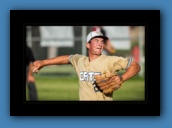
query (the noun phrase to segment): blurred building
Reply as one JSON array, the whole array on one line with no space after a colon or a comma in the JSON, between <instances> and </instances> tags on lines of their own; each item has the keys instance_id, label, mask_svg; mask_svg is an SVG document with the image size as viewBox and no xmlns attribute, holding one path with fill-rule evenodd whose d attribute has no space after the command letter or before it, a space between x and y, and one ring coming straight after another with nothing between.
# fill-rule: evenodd
<instances>
[{"instance_id":1,"label":"blurred building","mask_svg":"<svg viewBox=\"0 0 172 128\"><path fill-rule=\"evenodd\" d=\"M41 59L50 58L49 53L49 51L50 47L43 47L41 46L40 31L39 26L32 26L27 28L27 40L28 46L30 46L32 48L36 59ZM54 47L55 49L52 48L55 53L53 55L57 56L57 55L74 54L82 54L82 26L73 26L74 40L74 46L72 47L67 47L63 46L59 47ZM92 26L87 26L86 29L86 34L90 31Z\"/></svg>"}]
</instances>

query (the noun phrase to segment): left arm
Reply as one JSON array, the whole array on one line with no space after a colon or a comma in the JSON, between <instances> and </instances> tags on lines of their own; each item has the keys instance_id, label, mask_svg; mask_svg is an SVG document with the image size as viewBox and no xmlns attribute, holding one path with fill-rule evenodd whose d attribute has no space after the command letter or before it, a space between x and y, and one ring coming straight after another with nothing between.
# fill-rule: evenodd
<instances>
[{"instance_id":1,"label":"left arm","mask_svg":"<svg viewBox=\"0 0 172 128\"><path fill-rule=\"evenodd\" d=\"M126 69L126 72L121 75L123 76L116 75L112 75L111 72L109 76L109 74L106 74L105 78L104 76L95 76L96 81L98 86L99 86L102 91L103 89L103 93L106 94L112 93L115 89L116 90L121 87L122 83L126 81L134 76L140 71L140 67L139 64L138 64L135 62L131 62L130 66ZM116 64L114 65L119 69L121 68L122 69L126 66L121 67L123 66L121 66L122 64L121 62L121 65ZM101 80L102 79L104 80ZM104 82L105 81L107 82Z\"/></svg>"},{"instance_id":2,"label":"left arm","mask_svg":"<svg viewBox=\"0 0 172 128\"><path fill-rule=\"evenodd\" d=\"M126 81L134 76L139 72L141 68L140 69L140 65L133 61L128 68L124 74L123 73L121 77L118 75L114 75L116 76L112 77L110 81L115 81L116 85L115 85L111 87L113 91L121 87L122 83ZM116 86L117 85L119 86Z\"/></svg>"},{"instance_id":3,"label":"left arm","mask_svg":"<svg viewBox=\"0 0 172 128\"><path fill-rule=\"evenodd\" d=\"M123 82L133 77L134 76L141 70L140 65L133 61L129 67L126 71L121 77L122 78L122 82Z\"/></svg>"}]
</instances>

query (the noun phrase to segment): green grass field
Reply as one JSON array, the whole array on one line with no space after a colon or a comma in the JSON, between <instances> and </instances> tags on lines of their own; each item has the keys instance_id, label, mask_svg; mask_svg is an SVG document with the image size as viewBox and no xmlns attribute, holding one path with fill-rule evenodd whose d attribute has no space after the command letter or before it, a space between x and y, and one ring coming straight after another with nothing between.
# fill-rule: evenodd
<instances>
[{"instance_id":1,"label":"green grass field","mask_svg":"<svg viewBox=\"0 0 172 128\"><path fill-rule=\"evenodd\" d=\"M38 97L39 101L60 101L60 100L64 101L68 101L72 100L75 101L79 99L79 88L78 79L76 74L72 66L70 65L60 65L58 66L49 66L45 67L42 69L40 71L37 75L35 75L37 91L38 91ZM145 87L144 78L141 78L137 76L135 76L123 84L121 88L115 91L113 95L113 99L116 101L144 101L145 97ZM26 85L26 99L28 102L28 90Z\"/></svg>"}]
</instances>

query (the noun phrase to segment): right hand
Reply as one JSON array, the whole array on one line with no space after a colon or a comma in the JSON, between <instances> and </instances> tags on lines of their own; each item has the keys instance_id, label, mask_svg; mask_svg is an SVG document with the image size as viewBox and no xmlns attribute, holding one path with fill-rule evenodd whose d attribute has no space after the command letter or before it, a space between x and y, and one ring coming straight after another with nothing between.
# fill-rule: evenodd
<instances>
[{"instance_id":1,"label":"right hand","mask_svg":"<svg viewBox=\"0 0 172 128\"><path fill-rule=\"evenodd\" d=\"M43 66L42 61L38 60L34 62L33 61L32 68L32 72L37 74L39 71Z\"/></svg>"}]
</instances>

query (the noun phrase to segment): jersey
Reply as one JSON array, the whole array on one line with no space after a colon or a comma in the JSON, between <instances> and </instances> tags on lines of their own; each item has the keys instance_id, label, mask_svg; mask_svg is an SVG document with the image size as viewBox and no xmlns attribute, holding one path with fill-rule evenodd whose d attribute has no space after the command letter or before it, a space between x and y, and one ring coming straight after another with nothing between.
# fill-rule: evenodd
<instances>
[{"instance_id":1,"label":"jersey","mask_svg":"<svg viewBox=\"0 0 172 128\"><path fill-rule=\"evenodd\" d=\"M79 95L80 101L84 100L91 101L89 100L99 101L103 100L112 101L113 99L112 97L113 93L104 95L99 88L94 84L95 78L94 80L94 75L100 75L107 72L116 72L120 70L125 70L130 66L131 62L131 58L126 58L115 56L100 55L99 57L94 60L90 62L89 61L89 57L82 55L76 54L74 55L70 55L69 57L69 61L76 71L79 79ZM115 66L117 67L114 71L114 67L116 63L117 64L121 66Z\"/></svg>"}]
</instances>

